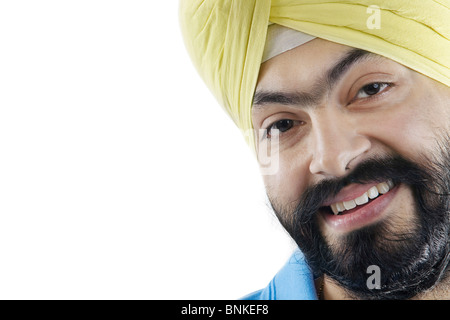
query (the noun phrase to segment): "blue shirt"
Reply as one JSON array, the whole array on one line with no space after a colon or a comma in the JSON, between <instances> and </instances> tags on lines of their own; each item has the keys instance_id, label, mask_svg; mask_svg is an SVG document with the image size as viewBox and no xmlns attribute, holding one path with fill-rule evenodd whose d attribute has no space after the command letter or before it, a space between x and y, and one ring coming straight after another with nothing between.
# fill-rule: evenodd
<instances>
[{"instance_id":1,"label":"blue shirt","mask_svg":"<svg viewBox=\"0 0 450 320\"><path fill-rule=\"evenodd\" d=\"M265 288L244 296L241 300L317 300L317 295L315 287L314 278L313 274L307 264L303 255L300 250L296 250L292 255L284 266L275 276Z\"/></svg>"}]
</instances>

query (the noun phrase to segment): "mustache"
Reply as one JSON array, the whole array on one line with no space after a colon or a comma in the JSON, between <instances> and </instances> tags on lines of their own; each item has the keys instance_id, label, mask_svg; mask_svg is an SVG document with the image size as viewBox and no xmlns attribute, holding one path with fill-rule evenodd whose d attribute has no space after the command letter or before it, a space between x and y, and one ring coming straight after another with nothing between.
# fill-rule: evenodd
<instances>
[{"instance_id":1,"label":"mustache","mask_svg":"<svg viewBox=\"0 0 450 320\"><path fill-rule=\"evenodd\" d=\"M353 169L351 173L344 177L324 180L306 189L299 201L297 208L295 210L296 219L301 223L310 223L322 206L325 201L335 196L345 187L351 184L363 184L376 182L380 183L389 179L393 181L395 185L403 183L413 186L424 186L431 178L425 173L430 171L421 169L414 163L407 160L400 156L394 155L368 159L361 163ZM434 192L432 189L427 191Z\"/></svg>"}]
</instances>

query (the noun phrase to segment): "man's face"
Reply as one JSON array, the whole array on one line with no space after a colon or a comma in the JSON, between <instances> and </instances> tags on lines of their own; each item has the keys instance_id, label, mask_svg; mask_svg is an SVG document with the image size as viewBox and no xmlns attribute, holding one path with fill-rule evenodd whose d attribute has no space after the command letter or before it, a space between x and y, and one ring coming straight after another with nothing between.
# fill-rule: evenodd
<instances>
[{"instance_id":1,"label":"man's face","mask_svg":"<svg viewBox=\"0 0 450 320\"><path fill-rule=\"evenodd\" d=\"M252 115L254 129L267 129L267 134L257 137L257 143L269 139L272 144L277 144L279 168L275 174L263 176L267 193L278 218L301 248L315 272L323 272L356 294L370 296L371 292L366 289L367 269L370 265L377 265L386 277L378 297L409 297L417 294L420 286L406 282L415 273L435 280L441 278L448 261L449 216L448 207L449 177L450 89L389 59L359 50L319 39L310 42L271 59L262 65L254 99ZM422 290L433 285L428 283L421 286Z\"/></svg>"}]
</instances>

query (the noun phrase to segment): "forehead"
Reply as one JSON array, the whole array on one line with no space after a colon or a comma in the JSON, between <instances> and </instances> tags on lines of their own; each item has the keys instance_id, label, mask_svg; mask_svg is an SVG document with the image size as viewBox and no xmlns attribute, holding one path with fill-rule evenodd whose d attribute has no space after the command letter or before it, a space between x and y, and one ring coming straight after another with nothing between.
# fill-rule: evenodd
<instances>
[{"instance_id":1,"label":"forehead","mask_svg":"<svg viewBox=\"0 0 450 320\"><path fill-rule=\"evenodd\" d=\"M343 57L354 48L318 38L279 55L263 63L260 70L256 91L261 89L280 90L292 90L297 89L298 83L308 83L331 68L337 61Z\"/></svg>"}]
</instances>

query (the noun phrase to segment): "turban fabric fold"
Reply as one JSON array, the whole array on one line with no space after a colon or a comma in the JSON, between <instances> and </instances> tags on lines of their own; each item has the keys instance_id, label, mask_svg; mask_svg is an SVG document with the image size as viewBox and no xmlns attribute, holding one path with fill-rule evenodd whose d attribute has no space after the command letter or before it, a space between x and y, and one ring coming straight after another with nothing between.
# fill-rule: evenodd
<instances>
[{"instance_id":1,"label":"turban fabric fold","mask_svg":"<svg viewBox=\"0 0 450 320\"><path fill-rule=\"evenodd\" d=\"M243 130L248 143L254 147L254 137L252 133L251 107L265 45L268 26L273 23L296 30L320 38L378 54L396 61L445 85L450 86L450 0L258 0L180 0L179 14L181 27L186 47L197 70L215 96L239 128ZM368 23L374 5L379 9L380 25L372 28Z\"/></svg>"}]
</instances>

